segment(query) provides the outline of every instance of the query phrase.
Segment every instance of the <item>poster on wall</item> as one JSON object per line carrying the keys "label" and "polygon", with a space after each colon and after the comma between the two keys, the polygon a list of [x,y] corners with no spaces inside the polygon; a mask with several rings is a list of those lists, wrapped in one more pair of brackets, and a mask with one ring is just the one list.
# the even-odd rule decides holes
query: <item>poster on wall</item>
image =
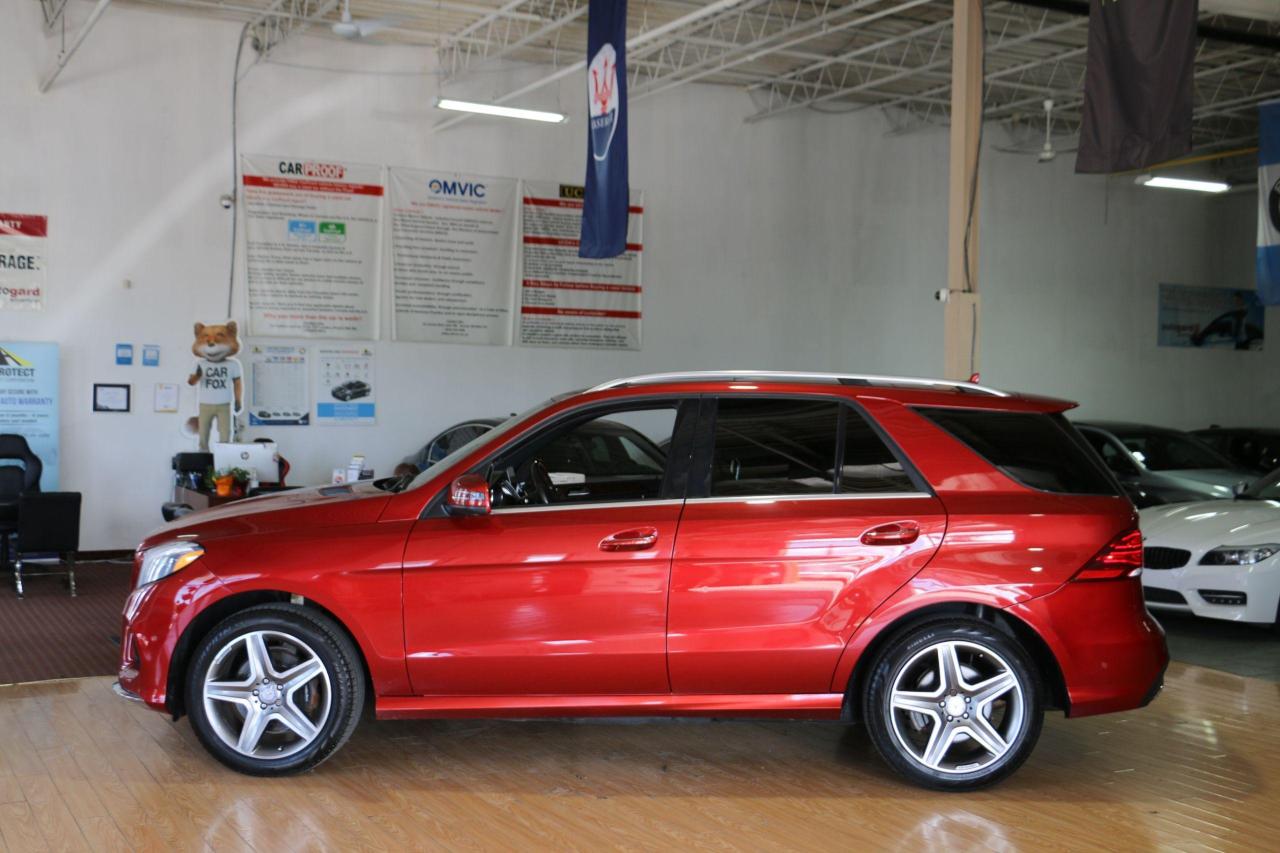
{"label": "poster on wall", "polygon": [[44,306],[48,222],[46,216],[28,214],[0,213],[0,310],[42,310]]}
{"label": "poster on wall", "polygon": [[583,187],[579,186],[539,182],[524,183],[519,343],[528,346],[623,350],[635,350],[641,347],[641,317],[642,193],[632,189],[626,251],[616,258],[588,259],[578,257],[579,237],[581,232]]}
{"label": "poster on wall", "polygon": [[0,433],[22,435],[43,464],[40,485],[41,491],[55,491],[59,486],[59,351],[56,343],[0,342]]}
{"label": "poster on wall", "polygon": [[310,423],[308,352],[306,347],[287,345],[253,344],[248,351],[249,371],[248,417],[250,426],[304,426]]}
{"label": "poster on wall", "polygon": [[394,335],[399,341],[510,345],[518,182],[514,179],[396,168],[389,169],[393,271]]}
{"label": "poster on wall", "polygon": [[1158,342],[1160,346],[1218,348],[1231,348],[1239,350],[1263,350],[1264,310],[1256,291],[1240,289],[1161,283],[1159,287]]}
{"label": "poster on wall", "polygon": [[379,331],[377,312],[380,274],[383,179],[381,166],[269,156],[242,157],[242,199],[245,224],[246,262],[250,335],[312,338],[375,339]]}
{"label": "poster on wall", "polygon": [[373,425],[376,421],[374,351],[370,346],[318,346],[314,352],[317,363],[316,422],[323,425]]}

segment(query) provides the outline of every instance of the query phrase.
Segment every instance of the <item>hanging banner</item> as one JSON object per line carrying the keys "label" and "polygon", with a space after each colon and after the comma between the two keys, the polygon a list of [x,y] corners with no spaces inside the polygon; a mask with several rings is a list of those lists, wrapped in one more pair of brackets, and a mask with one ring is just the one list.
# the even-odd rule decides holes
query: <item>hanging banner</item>
{"label": "hanging banner", "polygon": [[30,448],[42,461],[41,491],[56,491],[59,484],[59,347],[54,343],[0,342],[0,434],[18,434],[25,438]]}
{"label": "hanging banner", "polygon": [[584,258],[613,258],[625,253],[628,241],[629,186],[627,134],[626,63],[625,59],[627,7],[626,0],[590,0],[588,12],[588,65],[587,69],[588,121],[588,151],[583,215],[581,225],[579,255]]}
{"label": "hanging banner", "polygon": [[46,274],[47,217],[41,215],[0,213],[0,309],[15,310],[42,310],[44,306],[44,293]]}
{"label": "hanging banner", "polygon": [[250,383],[247,409],[250,426],[282,426],[291,425],[306,426],[310,421],[308,352],[306,347],[283,345],[255,344],[250,346],[248,354]]}
{"label": "hanging banner", "polygon": [[373,425],[376,420],[374,365],[374,353],[372,348],[363,346],[316,347],[317,373],[316,415],[318,424]]}
{"label": "hanging banner", "polygon": [[393,260],[394,334],[396,340],[501,345],[510,345],[518,182],[514,179],[392,168],[389,172]]}
{"label": "hanging banner", "polygon": [[584,259],[577,255],[584,193],[581,186],[528,182],[524,183],[520,333],[520,343],[528,346],[628,350],[641,348],[641,319],[642,193],[632,191],[625,253],[608,259]]}
{"label": "hanging banner", "polygon": [[1197,36],[1198,3],[1193,0],[1121,0],[1090,0],[1083,112],[1075,170],[1079,173],[1106,173],[1143,168],[1188,153],[1192,143],[1193,90]]}
{"label": "hanging banner", "polygon": [[1264,311],[1256,292],[1250,290],[1160,283],[1159,290],[1158,345],[1163,346],[1217,348],[1231,348],[1239,350],[1262,350],[1264,334]]}
{"label": "hanging banner", "polygon": [[1256,269],[1256,284],[1259,298],[1263,305],[1280,305],[1280,101],[1271,101],[1260,106],[1260,127],[1258,189],[1258,227]]}
{"label": "hanging banner", "polygon": [[325,162],[270,156],[242,157],[242,196],[245,228],[250,335],[313,338],[375,339],[379,332],[377,313],[381,243],[383,182],[382,167],[332,161]]}

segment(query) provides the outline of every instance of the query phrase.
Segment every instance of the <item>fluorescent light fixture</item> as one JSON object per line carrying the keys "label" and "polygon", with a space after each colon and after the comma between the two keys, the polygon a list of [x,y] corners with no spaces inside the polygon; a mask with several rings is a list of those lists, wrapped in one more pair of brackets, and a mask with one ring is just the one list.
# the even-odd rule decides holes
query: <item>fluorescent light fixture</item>
{"label": "fluorescent light fixture", "polygon": [[494,116],[552,123],[564,123],[568,118],[562,113],[517,108],[498,105],[463,101],[445,98],[437,98],[436,105],[440,109]]}
{"label": "fluorescent light fixture", "polygon": [[1177,189],[1211,193],[1221,193],[1230,189],[1231,185],[1223,182],[1196,180],[1148,175],[1142,175],[1135,179],[1135,183],[1149,187]]}

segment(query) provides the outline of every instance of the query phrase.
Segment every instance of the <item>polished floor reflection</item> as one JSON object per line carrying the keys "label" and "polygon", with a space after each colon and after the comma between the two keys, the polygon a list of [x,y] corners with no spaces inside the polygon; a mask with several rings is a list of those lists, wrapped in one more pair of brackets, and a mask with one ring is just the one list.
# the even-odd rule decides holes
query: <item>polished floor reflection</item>
{"label": "polished floor reflection", "polygon": [[437,722],[363,723],[348,747],[314,773],[281,781],[238,776],[211,761],[188,727],[112,697],[107,678],[0,687],[0,850],[18,850],[558,849],[978,849],[1274,849],[1280,825],[1280,684],[1174,663],[1165,693],[1146,711],[1072,721],[1050,716],[1038,749],[1027,766],[999,788],[974,795],[938,795],[905,786],[880,765],[862,731],[828,723],[668,721]]}

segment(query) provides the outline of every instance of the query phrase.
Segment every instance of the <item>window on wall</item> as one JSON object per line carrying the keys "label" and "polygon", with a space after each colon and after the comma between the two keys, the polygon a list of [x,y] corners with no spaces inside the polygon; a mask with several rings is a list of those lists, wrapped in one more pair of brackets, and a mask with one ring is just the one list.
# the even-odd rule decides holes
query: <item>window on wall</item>
{"label": "window on wall", "polygon": [[843,457],[840,473],[840,493],[865,494],[916,492],[917,488],[901,462],[861,413],[852,409],[846,409],[845,418]]}
{"label": "window on wall", "polygon": [[836,454],[839,403],[799,399],[744,399],[727,398],[719,400],[715,426],[711,487],[712,496],[747,496],[831,494],[835,491],[834,473]]}

